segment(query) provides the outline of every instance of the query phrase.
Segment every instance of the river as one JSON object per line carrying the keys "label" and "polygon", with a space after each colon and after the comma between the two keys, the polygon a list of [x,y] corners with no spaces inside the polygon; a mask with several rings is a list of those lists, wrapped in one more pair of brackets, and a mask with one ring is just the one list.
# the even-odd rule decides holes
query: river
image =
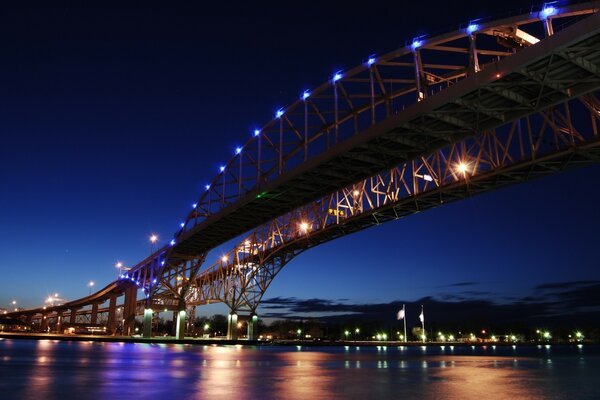
{"label": "river", "polygon": [[163,399],[430,399],[600,399],[600,347],[591,345],[553,346],[432,346],[424,347],[382,346],[309,347],[305,346],[237,346],[81,342],[45,340],[0,339],[0,399]]}

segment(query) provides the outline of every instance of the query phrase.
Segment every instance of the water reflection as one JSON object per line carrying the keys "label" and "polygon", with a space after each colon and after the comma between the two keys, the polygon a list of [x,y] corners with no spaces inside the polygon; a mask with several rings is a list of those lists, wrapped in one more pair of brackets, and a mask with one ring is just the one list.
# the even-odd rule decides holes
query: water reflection
{"label": "water reflection", "polygon": [[5,340],[0,343],[0,391],[2,399],[37,398],[65,400],[87,398],[171,398],[184,399],[207,398],[306,399],[381,398],[458,399],[600,398],[600,390],[594,382],[600,371],[600,349],[592,346],[552,347],[552,351],[545,346],[535,347],[491,346],[487,349],[455,346],[413,347],[400,346],[396,352],[386,347],[280,347],[196,346],[117,343],[78,343],[47,341],[23,341]]}

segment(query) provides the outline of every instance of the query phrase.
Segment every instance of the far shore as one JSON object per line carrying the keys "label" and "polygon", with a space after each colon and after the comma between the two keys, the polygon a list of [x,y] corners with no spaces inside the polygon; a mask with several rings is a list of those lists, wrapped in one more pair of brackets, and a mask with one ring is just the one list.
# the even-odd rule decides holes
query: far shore
{"label": "far shore", "polygon": [[[182,339],[166,336],[157,336],[150,338],[144,338],[140,336],[81,335],[75,335],[10,332],[0,332],[0,338],[9,339],[42,340],[54,340],[84,342],[108,342],[131,343],[166,344],[207,345],[213,345],[272,346],[410,346],[414,347],[429,346],[510,346],[517,345],[521,346],[542,345],[573,345],[582,344],[582,342],[522,342],[515,343],[503,342],[425,342],[381,341],[357,341],[335,340],[251,340],[244,339],[232,340],[218,338],[201,338],[187,337]],[[583,342],[585,344],[595,344],[588,342]]]}

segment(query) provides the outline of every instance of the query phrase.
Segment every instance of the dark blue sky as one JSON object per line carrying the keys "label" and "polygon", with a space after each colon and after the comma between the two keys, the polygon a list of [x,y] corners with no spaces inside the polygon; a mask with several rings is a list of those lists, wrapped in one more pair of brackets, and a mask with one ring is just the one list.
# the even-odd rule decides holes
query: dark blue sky
{"label": "dark blue sky", "polygon": [[[155,231],[165,244],[220,165],[232,156],[236,146],[245,143],[255,126],[264,124],[278,108],[294,101],[304,89],[319,85],[336,70],[354,67],[370,54],[391,51],[417,35],[450,30],[473,18],[488,17],[531,6],[528,1],[454,3],[450,10],[448,2],[368,2],[340,2],[299,2],[295,6],[272,2],[232,2],[209,6],[155,7],[142,2],[124,7],[83,7],[77,2],[67,2],[48,8],[14,8],[0,10],[0,88],[0,270],[0,307],[6,307],[13,298],[23,307],[39,306],[48,294],[56,292],[68,300],[88,294],[87,282],[93,280],[100,287],[115,278],[117,259],[130,266],[149,254],[148,236]],[[265,298],[319,298],[350,303],[370,303],[417,300],[428,295],[442,300],[486,299],[504,303],[520,302],[543,283],[598,280],[597,236],[600,167],[592,167],[494,192],[364,231],[309,251],[289,264],[271,286]]]}

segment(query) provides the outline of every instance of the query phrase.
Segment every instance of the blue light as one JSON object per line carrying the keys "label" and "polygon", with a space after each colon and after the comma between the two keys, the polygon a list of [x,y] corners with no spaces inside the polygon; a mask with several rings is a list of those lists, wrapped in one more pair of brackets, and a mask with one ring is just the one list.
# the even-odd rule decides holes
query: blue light
{"label": "blue light", "polygon": [[277,110],[276,113],[276,118],[281,118],[281,116],[282,116],[284,112],[282,108],[281,108]]}
{"label": "blue light", "polygon": [[411,45],[411,49],[414,50],[422,46],[423,45],[423,41],[419,39],[414,39]]}
{"label": "blue light", "polygon": [[367,62],[368,66],[369,66],[373,65],[376,61],[376,59],[372,56],[368,58]]}
{"label": "blue light", "polygon": [[544,7],[540,13],[540,17],[545,20],[546,19],[550,16],[554,15],[557,13],[557,9],[553,6],[549,5],[550,6],[544,6]]}
{"label": "blue light", "polygon": [[307,90],[305,90],[302,95],[302,99],[305,100],[309,97],[310,97],[310,92]]}
{"label": "blue light", "polygon": [[183,222],[182,223],[181,221],[180,226],[182,229],[185,225],[185,223]]}
{"label": "blue light", "polygon": [[197,208],[197,203],[193,203],[192,208],[193,206],[193,209]]}
{"label": "blue light", "polygon": [[259,129],[255,129],[254,132],[254,136],[258,136],[260,135],[260,131]]}
{"label": "blue light", "polygon": [[165,262],[164,260],[162,261],[161,262],[161,266],[164,266]]}
{"label": "blue light", "polygon": [[470,35],[472,34],[479,29],[479,25],[474,23],[471,23],[466,29],[467,33]]}
{"label": "blue light", "polygon": [[158,283],[157,282],[157,280],[155,279],[151,282],[154,284]]}
{"label": "blue light", "polygon": [[170,245],[173,246],[176,244],[175,238],[174,240],[173,238],[170,242]]}
{"label": "blue light", "polygon": [[242,149],[241,147],[237,147],[235,150],[235,154],[240,154],[242,150]]}
{"label": "blue light", "polygon": [[225,170],[225,166],[220,166],[219,168],[220,172],[223,172]]}
{"label": "blue light", "polygon": [[206,190],[209,190],[210,188],[210,184],[206,184],[205,187]]}
{"label": "blue light", "polygon": [[343,75],[341,71],[339,71],[335,73],[332,79],[334,83],[340,80],[341,78],[342,80]]}

